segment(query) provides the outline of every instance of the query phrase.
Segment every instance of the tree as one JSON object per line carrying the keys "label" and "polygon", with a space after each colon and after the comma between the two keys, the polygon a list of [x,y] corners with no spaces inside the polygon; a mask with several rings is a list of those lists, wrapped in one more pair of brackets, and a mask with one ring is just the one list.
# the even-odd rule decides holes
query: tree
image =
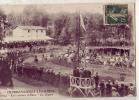
{"label": "tree", "polygon": [[47,25],[49,21],[49,16],[50,15],[47,14],[43,15],[41,22],[41,26],[46,27],[47,27]]}
{"label": "tree", "polygon": [[2,10],[0,8],[0,41],[2,41],[4,36],[4,25],[6,22],[6,16]]}
{"label": "tree", "polygon": [[70,18],[65,14],[64,14],[60,15],[60,16],[55,18],[54,25],[55,23],[54,27],[55,25],[55,38],[57,39],[62,37],[66,35],[68,36],[69,34],[68,35],[69,31],[68,33],[69,29],[68,31],[69,27]]}

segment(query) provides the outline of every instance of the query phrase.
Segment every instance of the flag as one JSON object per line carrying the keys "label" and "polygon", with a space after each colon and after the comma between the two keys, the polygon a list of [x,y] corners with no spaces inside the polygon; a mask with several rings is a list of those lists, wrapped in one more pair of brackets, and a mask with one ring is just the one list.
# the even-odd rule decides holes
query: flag
{"label": "flag", "polygon": [[85,32],[86,30],[83,18],[81,14],[80,15],[80,24],[81,26],[84,30]]}

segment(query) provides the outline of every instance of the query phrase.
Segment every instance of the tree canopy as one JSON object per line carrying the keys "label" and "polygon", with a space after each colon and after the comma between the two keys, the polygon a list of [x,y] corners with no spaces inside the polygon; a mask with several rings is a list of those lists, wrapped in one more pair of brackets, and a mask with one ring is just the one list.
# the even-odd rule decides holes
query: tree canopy
{"label": "tree canopy", "polygon": [[[118,26],[111,27],[111,26],[104,25],[103,15],[98,13],[92,13],[84,12],[82,16],[84,21],[85,27],[87,31],[85,32],[81,26],[79,20],[79,13],[67,13],[63,12],[59,13],[48,13],[44,11],[33,6],[27,6],[23,11],[23,13],[16,14],[14,13],[7,15],[9,21],[13,26],[20,25],[28,25],[41,26],[46,27],[47,31],[47,33],[45,34],[49,35],[57,40],[58,42],[66,44],[76,41],[77,37],[80,35],[81,38],[86,36],[87,38],[86,40],[88,44],[90,44],[99,39],[100,40],[114,37],[118,39],[119,38],[121,37],[123,33],[125,38],[130,39],[131,33],[131,24],[132,16],[129,16],[128,21],[129,19],[129,29],[123,28],[121,25],[120,27]],[[53,26],[50,28],[48,28],[48,26]],[[2,12],[1,9],[0,12]],[[78,32],[80,32],[80,34],[79,34]],[[128,33],[128,34],[124,34],[126,33]],[[48,24],[51,23],[50,25]]]}

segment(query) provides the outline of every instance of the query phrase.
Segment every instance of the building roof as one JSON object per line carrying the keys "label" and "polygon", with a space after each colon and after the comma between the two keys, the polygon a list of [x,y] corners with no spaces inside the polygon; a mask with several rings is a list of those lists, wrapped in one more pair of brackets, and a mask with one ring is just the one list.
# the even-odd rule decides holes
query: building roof
{"label": "building roof", "polygon": [[34,30],[39,29],[41,30],[42,29],[43,30],[47,29],[45,27],[37,26],[22,26],[20,25],[16,27],[17,29],[17,27],[24,30],[32,29],[36,29]]}
{"label": "building roof", "polygon": [[3,41],[8,43],[13,42],[18,42],[25,41],[29,42],[36,41],[47,41],[52,40],[54,39],[48,36],[44,36],[32,37],[13,37],[9,36],[11,37],[6,37],[2,40],[5,40]]}

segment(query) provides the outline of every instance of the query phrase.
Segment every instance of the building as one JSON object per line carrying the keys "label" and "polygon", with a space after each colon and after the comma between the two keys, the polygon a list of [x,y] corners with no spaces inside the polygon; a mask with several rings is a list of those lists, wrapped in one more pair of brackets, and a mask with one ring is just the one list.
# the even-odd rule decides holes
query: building
{"label": "building", "polygon": [[50,38],[50,37],[46,35],[46,28],[39,26],[18,26],[16,27],[12,30],[12,33],[5,36],[3,40],[5,42],[12,42],[25,41],[29,42],[30,41],[36,41],[45,40],[49,40],[53,38]]}

